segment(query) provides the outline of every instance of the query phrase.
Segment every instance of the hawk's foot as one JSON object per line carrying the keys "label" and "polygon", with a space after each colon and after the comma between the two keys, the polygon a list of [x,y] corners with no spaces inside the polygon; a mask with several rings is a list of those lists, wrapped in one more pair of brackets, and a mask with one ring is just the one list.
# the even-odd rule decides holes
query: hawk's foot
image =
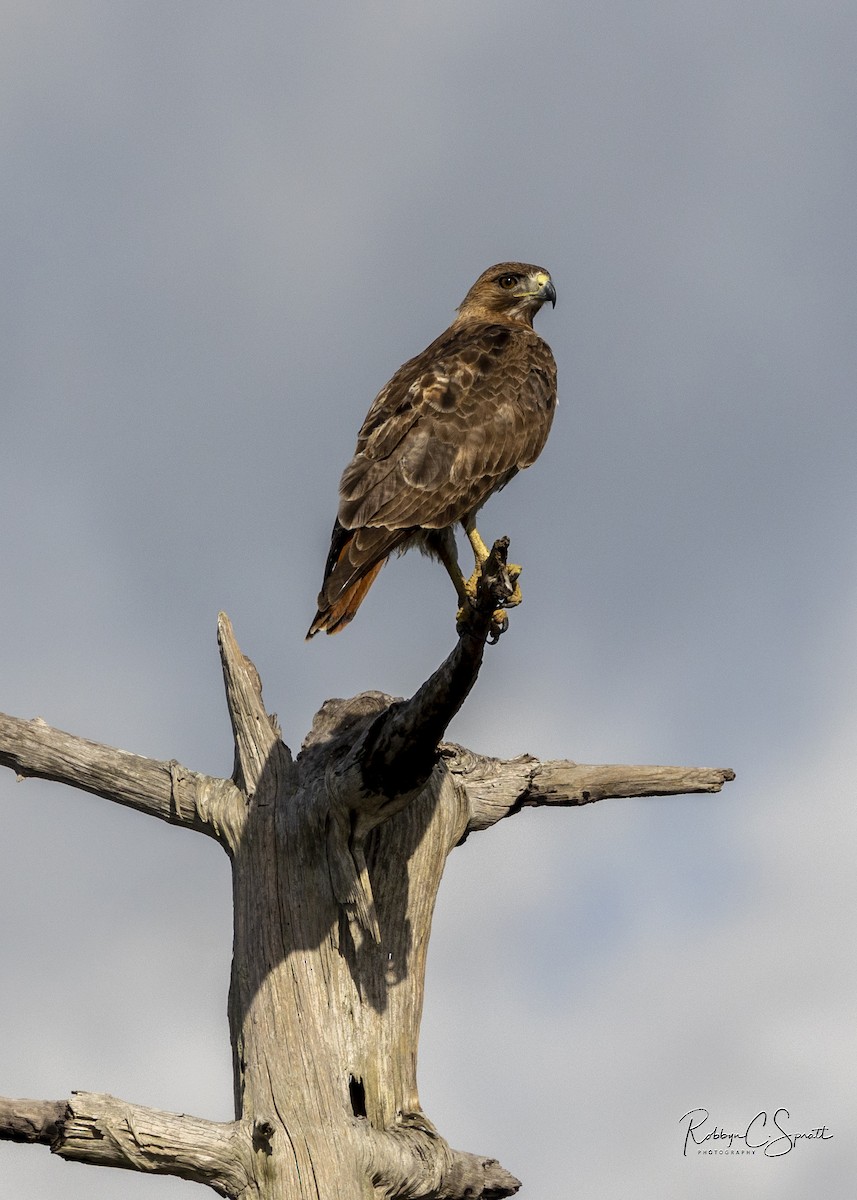
{"label": "hawk's foot", "polygon": [[513,586],[513,591],[510,597],[505,600],[505,606],[509,608],[518,606],[522,601],[522,594],[519,582],[519,577],[522,571],[522,567],[517,564],[507,564],[507,571],[510,581]]}
{"label": "hawk's foot", "polygon": [[476,567],[469,578],[464,581],[464,590],[469,601],[473,602],[476,600],[478,585],[482,575],[481,567]]}
{"label": "hawk's foot", "polygon": [[475,610],[469,598],[458,609],[456,615],[456,632],[460,635],[467,631],[470,627],[472,623]]}
{"label": "hawk's foot", "polygon": [[[502,634],[508,629],[509,621],[505,609],[499,608],[492,612],[488,632],[488,640],[490,644],[496,644]],[[456,630],[459,636],[467,631],[471,626],[475,616],[475,608],[468,602],[459,608],[456,615]],[[514,600],[514,595],[505,603],[512,605],[519,602]]]}
{"label": "hawk's foot", "polygon": [[[497,609],[492,613],[489,631],[488,640],[491,645],[496,644],[502,634],[508,629],[509,623],[508,617],[504,609]],[[506,602],[511,604],[511,600]]]}
{"label": "hawk's foot", "polygon": [[508,537],[496,540],[486,560],[477,564],[469,580],[460,578],[456,586],[461,607],[457,611],[456,628],[460,636],[470,630],[494,644],[508,627],[508,619],[505,608],[520,604],[522,596],[517,583],[522,568],[515,564],[507,564]]}
{"label": "hawk's foot", "polygon": [[[507,564],[506,569],[513,588],[512,595],[505,601],[506,607],[514,607],[522,603],[522,595],[518,581],[520,575],[522,571],[522,566],[515,564]],[[475,568],[470,577],[464,581],[464,590],[468,599],[472,601],[476,599],[479,582],[482,577],[482,566]]]}

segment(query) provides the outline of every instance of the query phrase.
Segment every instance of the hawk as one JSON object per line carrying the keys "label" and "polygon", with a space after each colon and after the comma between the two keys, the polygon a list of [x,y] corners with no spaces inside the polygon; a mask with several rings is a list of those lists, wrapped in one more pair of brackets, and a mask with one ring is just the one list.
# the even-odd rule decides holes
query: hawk
{"label": "hawk", "polygon": [[[454,583],[464,620],[488,551],[475,525],[476,514],[489,497],[536,460],[546,442],[556,405],[556,365],[550,348],[533,329],[532,320],[546,300],[555,306],[556,290],[548,272],[535,265],[507,261],[487,269],[470,288],[451,326],[417,356],[404,364],[376,397],[358,434],[356,453],[340,478],[339,501],[317,612],[307,634],[339,632],[350,622],[389,555],[415,546],[442,561]],[[461,522],[473,549],[476,569],[466,581],[458,565],[454,531]],[[505,627],[505,614],[497,614],[500,628]],[[521,568],[509,568],[514,580]],[[509,604],[521,601],[518,590]]]}

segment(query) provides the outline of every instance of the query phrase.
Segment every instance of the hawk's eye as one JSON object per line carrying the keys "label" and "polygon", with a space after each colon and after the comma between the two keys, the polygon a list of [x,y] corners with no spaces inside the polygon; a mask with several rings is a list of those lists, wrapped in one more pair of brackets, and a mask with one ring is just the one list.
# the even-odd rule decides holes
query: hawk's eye
{"label": "hawk's eye", "polygon": [[513,274],[510,274],[499,277],[497,281],[500,287],[506,290],[508,290],[515,286],[519,277]]}

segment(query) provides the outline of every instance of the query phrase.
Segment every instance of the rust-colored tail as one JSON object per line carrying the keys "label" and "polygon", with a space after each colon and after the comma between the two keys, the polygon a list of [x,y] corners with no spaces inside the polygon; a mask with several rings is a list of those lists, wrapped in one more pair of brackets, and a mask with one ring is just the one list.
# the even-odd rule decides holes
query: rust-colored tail
{"label": "rust-colored tail", "polygon": [[318,597],[318,610],[306,636],[307,640],[323,629],[329,634],[337,633],[351,621],[392,550],[401,545],[410,531],[378,527],[361,527],[357,529],[347,529],[337,520],[334,524],[321,593]]}
{"label": "rust-colored tail", "polygon": [[322,630],[329,634],[340,632],[353,618],[379,572],[386,562],[386,556],[371,567],[365,574],[338,596],[336,600],[328,606],[321,606],[325,595],[319,597],[320,607],[306,635],[306,641]]}

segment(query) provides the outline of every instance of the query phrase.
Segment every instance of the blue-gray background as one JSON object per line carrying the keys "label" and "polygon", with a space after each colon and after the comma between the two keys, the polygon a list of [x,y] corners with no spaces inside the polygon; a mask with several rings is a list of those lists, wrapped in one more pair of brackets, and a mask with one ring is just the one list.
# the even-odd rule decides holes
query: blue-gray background
{"label": "blue-gray background", "polygon": [[[444,328],[471,281],[493,261],[521,257],[553,272],[560,302],[537,321],[559,361],[561,406],[543,459],[484,510],[483,533],[510,534],[526,597],[450,735],[484,753],[735,767],[739,779],[718,797],[609,802],[579,811],[525,812],[453,853],[440,895],[431,950],[419,1071],[424,1107],[454,1146],[495,1155],[524,1181],[523,1197],[850,1197],[855,1169],[855,814],[857,227],[857,12],[837,0],[698,0],[274,4],[8,0],[0,17],[2,399],[0,708],[137,752],[228,775],[233,757],[214,637],[217,610],[227,610],[295,749],[323,699],[372,687],[409,694],[451,647],[454,597],[441,569],[416,555],[391,564],[345,635],[304,645],[335,507],[336,483],[370,399],[396,367]],[[228,862],[213,844],[84,794],[2,773],[0,1094],[60,1099],[77,1087],[221,1120],[232,1116],[225,1012],[231,937]],[[190,1196],[194,1184],[61,1163],[41,1148],[0,1145],[0,1196],[69,1200]],[[782,1105],[795,1132],[826,1124],[834,1139],[800,1144],[784,1159],[682,1156],[682,1114],[700,1105],[729,1130]]]}

